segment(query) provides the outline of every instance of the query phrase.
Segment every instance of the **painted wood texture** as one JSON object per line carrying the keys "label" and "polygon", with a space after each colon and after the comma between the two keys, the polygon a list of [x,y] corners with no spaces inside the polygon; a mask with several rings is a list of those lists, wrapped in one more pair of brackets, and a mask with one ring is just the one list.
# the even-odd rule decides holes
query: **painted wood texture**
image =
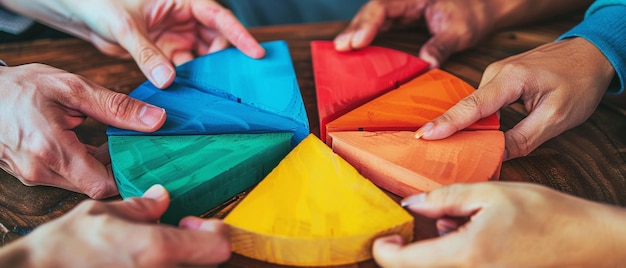
{"label": "painted wood texture", "polygon": [[325,125],[343,114],[388,91],[426,71],[429,65],[424,61],[412,55],[396,50],[374,46],[370,46],[359,50],[348,52],[339,52],[335,50],[332,41],[312,41],[311,49],[317,99],[317,105],[320,123],[320,136],[325,141],[326,135]]}
{"label": "painted wood texture", "polygon": [[[445,112],[463,98],[472,93],[475,89],[464,81],[451,74],[439,69],[432,69],[426,73],[397,88],[345,114],[325,126],[328,132],[365,130],[366,131],[413,131]],[[478,130],[483,129],[496,130],[500,127],[497,115],[493,114],[467,127],[466,130]]]}
{"label": "painted wood texture", "polygon": [[407,242],[412,239],[413,220],[411,216],[393,200],[368,180],[364,178],[351,166],[316,137],[311,134],[286,156],[274,170],[250,192],[232,212],[225,218],[225,222],[231,225],[232,248],[234,252],[253,258],[277,264],[304,266],[322,266],[354,263],[371,258],[371,246],[374,238],[393,233],[401,234]]}
{"label": "painted wood texture", "polygon": [[188,215],[198,215],[256,184],[270,172],[290,150],[290,143],[293,133],[268,133],[266,134],[236,134],[173,136],[109,136],[109,145],[113,171],[121,196],[125,198],[142,195],[153,184],[161,184],[170,192],[171,202],[169,208],[161,218],[162,222],[176,225],[181,218]]}
{"label": "painted wood texture", "polygon": [[385,132],[369,132],[365,131],[347,132],[334,132],[328,133],[333,139],[333,150],[356,168],[362,175],[381,187],[402,197],[425,191],[429,191],[444,185],[461,182],[472,182],[485,181],[498,178],[504,150],[504,136],[502,131],[494,130],[490,131],[461,131],[446,139],[434,141],[428,141],[421,139],[415,139],[413,131]]}
{"label": "painted wood texture", "polygon": [[[132,97],[164,108],[168,114],[164,127],[148,135],[186,135],[240,133],[294,132],[292,145],[294,146],[309,133],[308,119],[296,78],[287,44],[283,40],[261,43],[267,53],[263,59],[251,59],[236,48],[230,48],[195,59],[176,68],[177,76],[173,84],[165,90],[158,89],[147,80],[128,95]],[[143,133],[110,127],[107,132],[108,135],[146,135]]]}
{"label": "painted wood texture", "polygon": [[[604,99],[588,121],[548,141],[525,157],[513,159],[503,163],[501,180],[532,182],[583,198],[618,206],[626,206],[626,165],[625,106],[613,106]],[[61,39],[0,44],[0,58],[13,66],[35,61],[51,65],[80,75],[112,90],[127,93],[145,81],[145,77],[132,59],[121,59],[104,55],[90,43],[79,39]],[[27,234],[30,230],[64,214],[88,196],[52,187],[26,186],[9,174],[0,170],[0,245],[4,246]],[[584,10],[521,27],[509,28],[496,32],[471,50],[455,54],[441,67],[475,86],[478,85],[485,67],[490,63],[553,41],[561,34],[577,24],[583,19]],[[350,22],[331,22],[329,23],[291,25],[253,28],[249,31],[260,41],[287,38],[302,94],[310,121],[311,132],[319,134],[314,77],[311,62],[311,40],[325,39],[330,40],[347,27]],[[420,46],[430,38],[427,29],[410,28],[379,33],[373,44],[417,55]],[[94,120],[88,119],[74,130],[82,142],[97,146],[106,143],[106,126]],[[501,110],[502,129],[509,129],[528,115],[523,106],[516,103]],[[233,254],[229,261],[219,267],[238,268],[256,267],[269,268],[286,267]],[[423,217],[415,217],[415,238],[421,240],[438,236],[434,222]],[[374,268],[379,267],[372,259],[358,264],[340,266],[344,268]],[[206,216],[220,217],[230,211],[233,206],[224,206],[219,213]]]}

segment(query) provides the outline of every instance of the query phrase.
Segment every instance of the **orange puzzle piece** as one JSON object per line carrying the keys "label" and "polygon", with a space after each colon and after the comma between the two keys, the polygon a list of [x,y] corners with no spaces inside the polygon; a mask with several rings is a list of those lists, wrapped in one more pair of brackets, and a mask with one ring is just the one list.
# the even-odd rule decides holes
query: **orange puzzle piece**
{"label": "orange puzzle piece", "polygon": [[[397,88],[347,113],[326,125],[326,132],[349,131],[413,131],[445,112],[463,98],[472,93],[475,89],[460,79],[440,69],[433,69],[428,72]],[[499,119],[493,114],[469,126],[465,130],[499,130]]]}
{"label": "orange puzzle piece", "polygon": [[419,58],[397,50],[374,46],[370,46],[356,51],[344,52],[335,51],[333,41],[312,41],[311,46],[312,58],[316,89],[317,102],[320,124],[320,136],[322,140],[326,140],[326,131],[324,126],[341,115],[390,90],[426,71],[430,64]]}
{"label": "orange puzzle piece", "polygon": [[409,131],[389,132],[369,132],[365,131],[343,132],[329,132],[333,140],[333,150],[350,163],[364,176],[379,186],[402,197],[425,191],[429,191],[441,186],[459,182],[474,182],[498,179],[504,150],[504,137],[503,132],[495,130],[488,131],[461,131],[450,137],[442,140],[430,141],[415,138],[414,133]]}

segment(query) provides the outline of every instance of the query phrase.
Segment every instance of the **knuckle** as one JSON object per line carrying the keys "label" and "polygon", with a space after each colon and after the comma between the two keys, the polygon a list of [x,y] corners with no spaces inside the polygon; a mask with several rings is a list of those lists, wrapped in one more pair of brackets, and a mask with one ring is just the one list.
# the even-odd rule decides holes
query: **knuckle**
{"label": "knuckle", "polygon": [[61,103],[70,107],[76,107],[80,105],[82,100],[89,94],[85,89],[89,88],[88,83],[84,77],[70,73],[63,72],[65,73],[56,74],[55,77],[57,88],[58,90],[55,95],[56,99]]}
{"label": "knuckle", "polygon": [[155,61],[159,56],[159,55],[155,50],[150,47],[146,46],[141,46],[138,52],[137,53],[137,57],[138,57],[137,61],[142,64],[146,64],[149,62]]}
{"label": "knuckle", "polygon": [[44,164],[48,166],[54,170],[58,170],[57,168],[61,165],[62,161],[62,156],[58,155],[52,146],[48,144],[42,144],[37,150],[32,150],[34,157],[37,161]]}
{"label": "knuckle", "polygon": [[521,61],[516,60],[512,61],[508,61],[500,63],[501,64],[500,69],[504,74],[506,74],[512,78],[519,77],[528,77],[532,71],[532,70],[531,66],[527,64],[528,63]]}
{"label": "knuckle", "polygon": [[[232,35],[232,43],[238,44],[245,40],[245,36],[244,32],[240,31],[234,31]],[[234,23],[233,23],[229,25],[228,25],[226,29],[230,29],[229,30],[234,28]]]}
{"label": "knuckle", "polygon": [[102,199],[110,196],[110,195],[107,189],[107,185],[105,182],[98,180],[99,181],[91,182],[85,185],[81,185],[81,190],[87,195],[91,198],[96,199]]}
{"label": "knuckle", "polygon": [[509,158],[522,157],[528,155],[533,148],[530,142],[529,137],[520,132],[514,132],[510,133],[507,133],[506,138],[506,146],[509,153]]}
{"label": "knuckle", "polygon": [[442,114],[434,120],[432,121],[437,125],[450,125],[454,128],[455,132],[461,130],[452,122],[455,122],[455,118],[458,118],[457,113],[456,115],[454,111],[449,111]]}
{"label": "knuckle", "polygon": [[462,99],[458,103],[457,105],[464,111],[472,111],[478,109],[481,105],[482,102],[480,98],[475,94],[471,94],[466,97]]}
{"label": "knuckle", "polygon": [[505,64],[503,61],[498,61],[488,64],[488,65],[485,69],[484,73],[497,73],[501,70],[502,70]]}
{"label": "knuckle", "polygon": [[105,97],[105,103],[106,103],[105,107],[110,110],[108,112],[116,118],[120,118],[124,119],[129,117],[135,110],[135,101],[131,98],[125,94],[117,92],[112,92]]}

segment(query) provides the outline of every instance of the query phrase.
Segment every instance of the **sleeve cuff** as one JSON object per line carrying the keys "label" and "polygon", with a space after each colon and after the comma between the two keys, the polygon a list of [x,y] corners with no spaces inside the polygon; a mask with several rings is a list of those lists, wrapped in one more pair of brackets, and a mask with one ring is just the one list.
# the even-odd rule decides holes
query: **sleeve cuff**
{"label": "sleeve cuff", "polygon": [[626,5],[609,5],[593,10],[593,12],[588,12],[586,18],[579,24],[558,38],[558,40],[574,37],[580,37],[584,38],[596,46],[606,57],[615,69],[616,75],[608,90],[609,93],[618,94],[623,93],[626,80]]}

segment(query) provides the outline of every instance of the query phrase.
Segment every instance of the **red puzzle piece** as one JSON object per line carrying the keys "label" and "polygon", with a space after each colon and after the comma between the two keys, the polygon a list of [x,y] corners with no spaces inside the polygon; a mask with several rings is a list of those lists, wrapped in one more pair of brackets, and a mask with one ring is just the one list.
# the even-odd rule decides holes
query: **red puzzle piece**
{"label": "red puzzle piece", "polygon": [[313,41],[311,43],[313,67],[315,79],[320,125],[320,139],[327,141],[326,124],[353,109],[414,78],[428,69],[428,63],[412,55],[399,51],[382,47],[370,46],[360,50],[348,52],[339,52],[334,49],[333,41]]}

